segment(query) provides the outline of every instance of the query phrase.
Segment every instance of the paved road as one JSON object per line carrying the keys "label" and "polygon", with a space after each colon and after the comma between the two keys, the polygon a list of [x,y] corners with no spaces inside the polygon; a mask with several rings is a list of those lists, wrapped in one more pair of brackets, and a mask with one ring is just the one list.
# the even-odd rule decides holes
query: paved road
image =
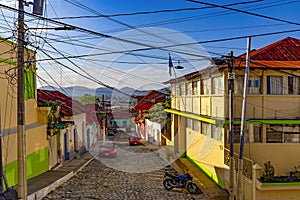
{"label": "paved road", "polygon": [[[94,160],[80,172],[78,174],[49,194],[44,199],[76,199],[84,200],[93,199],[116,200],[154,200],[195,199],[204,200],[208,198],[203,194],[194,195],[188,194],[182,189],[175,189],[171,191],[165,190],[162,183],[164,179],[164,169],[162,169],[165,163],[157,154],[157,147],[146,143],[145,146],[129,146],[128,142],[128,138],[125,134],[120,137],[109,138],[118,142],[117,157],[115,158],[100,158]],[[95,148],[92,152],[96,153],[98,148]],[[142,170],[144,167],[146,170]],[[156,165],[161,167],[154,166]]]}

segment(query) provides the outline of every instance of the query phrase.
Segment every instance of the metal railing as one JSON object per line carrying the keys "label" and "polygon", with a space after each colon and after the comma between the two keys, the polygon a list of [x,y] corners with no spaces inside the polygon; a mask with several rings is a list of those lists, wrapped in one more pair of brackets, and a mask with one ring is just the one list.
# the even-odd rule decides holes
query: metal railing
{"label": "metal railing", "polygon": [[[252,160],[245,158],[243,160],[243,175],[249,179],[252,180],[252,168],[254,164],[254,162]],[[228,166],[230,166],[230,153],[229,149],[224,148],[224,164]],[[238,169],[238,154],[236,153],[234,153],[235,167],[236,172]]]}

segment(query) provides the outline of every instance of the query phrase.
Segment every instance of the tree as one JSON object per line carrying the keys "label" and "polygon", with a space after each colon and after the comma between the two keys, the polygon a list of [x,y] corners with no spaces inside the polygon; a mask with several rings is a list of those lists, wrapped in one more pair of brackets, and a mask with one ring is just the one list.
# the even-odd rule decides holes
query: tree
{"label": "tree", "polygon": [[93,104],[99,102],[99,98],[97,98],[94,96],[87,94],[85,94],[85,95],[79,98],[78,101],[82,104],[84,105],[89,104]]}

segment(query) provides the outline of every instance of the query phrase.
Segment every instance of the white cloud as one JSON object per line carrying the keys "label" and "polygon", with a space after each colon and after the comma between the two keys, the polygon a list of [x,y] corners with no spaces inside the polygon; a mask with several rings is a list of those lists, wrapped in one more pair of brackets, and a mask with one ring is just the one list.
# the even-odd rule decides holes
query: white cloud
{"label": "white cloud", "polygon": [[7,5],[5,6],[15,7],[16,5],[16,1],[14,0],[0,0],[0,4]]}

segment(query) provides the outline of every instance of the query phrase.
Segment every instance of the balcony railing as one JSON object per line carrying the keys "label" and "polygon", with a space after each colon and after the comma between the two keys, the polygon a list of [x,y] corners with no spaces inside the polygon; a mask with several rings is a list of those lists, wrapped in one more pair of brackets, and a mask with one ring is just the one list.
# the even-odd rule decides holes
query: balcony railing
{"label": "balcony railing", "polygon": [[[252,168],[254,164],[254,162],[252,160],[245,158],[243,160],[243,175],[249,179],[252,180]],[[224,164],[228,166],[230,166],[230,153],[229,149],[224,148]],[[235,167],[236,172],[238,169],[238,154],[234,153]]]}

